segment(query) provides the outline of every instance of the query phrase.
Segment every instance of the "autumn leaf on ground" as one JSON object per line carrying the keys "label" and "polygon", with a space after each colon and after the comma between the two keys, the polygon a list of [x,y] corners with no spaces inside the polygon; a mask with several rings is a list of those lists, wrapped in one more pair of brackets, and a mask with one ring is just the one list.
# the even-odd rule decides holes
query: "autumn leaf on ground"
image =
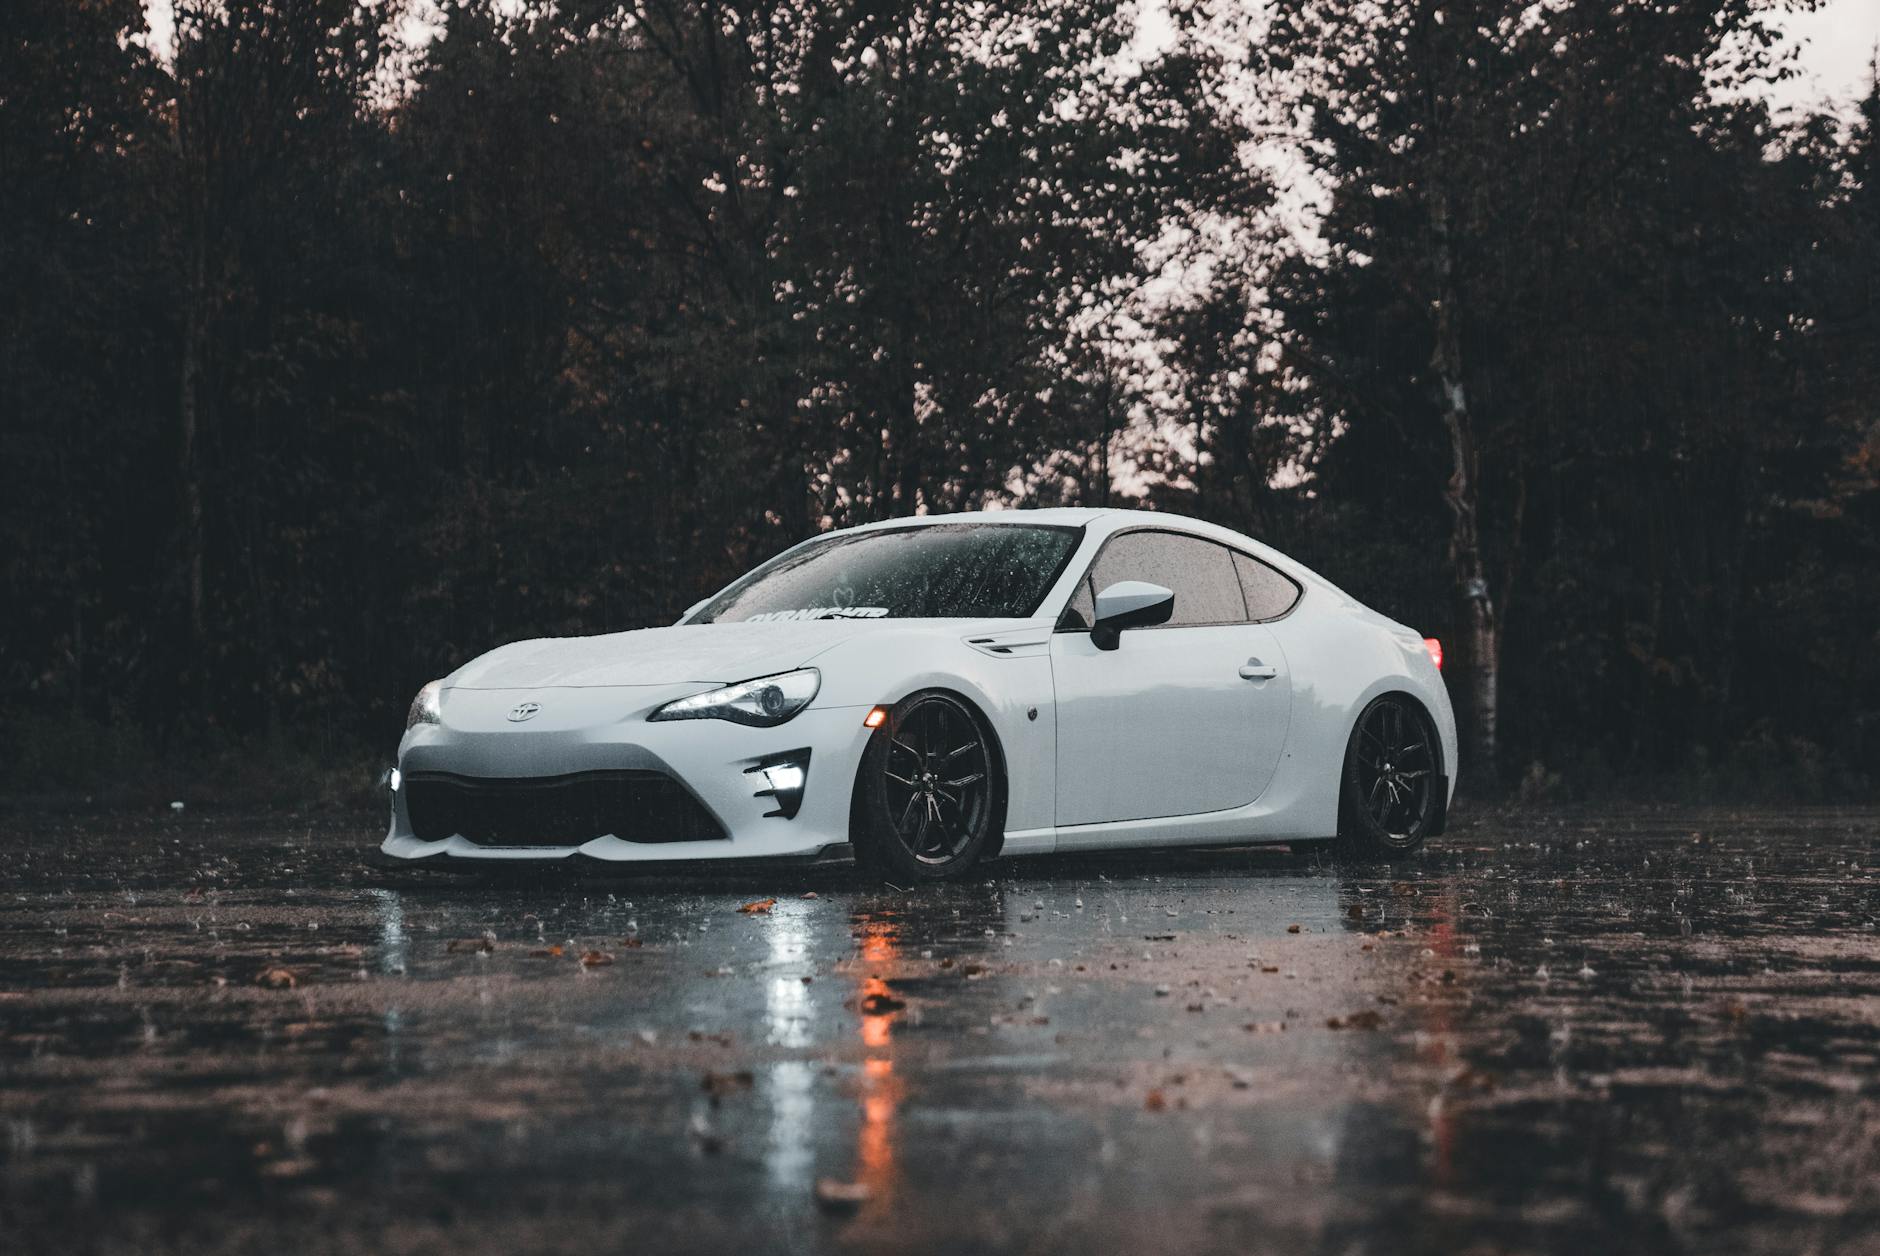
{"label": "autumn leaf on ground", "polygon": [[291,969],[276,966],[264,970],[256,977],[256,984],[268,989],[294,989],[297,985],[297,976]]}
{"label": "autumn leaf on ground", "polygon": [[830,1178],[822,1178],[817,1181],[814,1192],[817,1203],[827,1212],[852,1212],[868,1200],[871,1190],[864,1182],[844,1182]]}
{"label": "autumn leaf on ground", "polygon": [[1333,1017],[1327,1019],[1327,1028],[1332,1029],[1376,1030],[1381,1027],[1383,1020],[1382,1016],[1374,1010],[1364,1010],[1343,1018]]}
{"label": "autumn leaf on ground", "polygon": [[580,961],[583,966],[589,968],[614,964],[615,960],[613,954],[595,949],[586,951],[581,957]]}
{"label": "autumn leaf on ground", "polygon": [[537,958],[561,958],[565,953],[562,945],[558,944],[543,948],[538,948],[530,951],[530,956]]}
{"label": "autumn leaf on ground", "polygon": [[714,1106],[726,1095],[751,1088],[754,1083],[754,1075],[748,1071],[739,1071],[730,1073],[706,1072],[701,1080],[701,1088],[710,1098]]}

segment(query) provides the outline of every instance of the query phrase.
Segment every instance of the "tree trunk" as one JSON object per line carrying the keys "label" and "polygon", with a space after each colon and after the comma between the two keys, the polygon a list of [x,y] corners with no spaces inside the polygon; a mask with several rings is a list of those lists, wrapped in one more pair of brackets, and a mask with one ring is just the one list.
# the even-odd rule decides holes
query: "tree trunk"
{"label": "tree trunk", "polygon": [[203,502],[200,463],[200,406],[199,401],[206,300],[206,261],[199,231],[192,230],[192,239],[180,366],[179,400],[182,573],[184,588],[187,670],[193,668],[193,660],[199,657],[204,628]]}
{"label": "tree trunk", "polygon": [[1452,251],[1446,202],[1438,196],[1431,210],[1437,287],[1433,365],[1442,393],[1442,418],[1450,449],[1450,474],[1442,493],[1452,516],[1449,554],[1465,639],[1463,653],[1465,701],[1463,776],[1480,787],[1491,788],[1497,783],[1499,647],[1499,629],[1479,533],[1479,464],[1463,371]]}

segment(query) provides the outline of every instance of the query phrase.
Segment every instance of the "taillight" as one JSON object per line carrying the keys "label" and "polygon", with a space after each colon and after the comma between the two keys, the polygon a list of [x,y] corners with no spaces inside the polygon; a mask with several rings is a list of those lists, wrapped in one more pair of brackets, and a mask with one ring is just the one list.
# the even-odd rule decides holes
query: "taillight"
{"label": "taillight", "polygon": [[1440,671],[1443,665],[1443,646],[1439,639],[1432,637],[1424,637],[1423,643],[1434,665]]}

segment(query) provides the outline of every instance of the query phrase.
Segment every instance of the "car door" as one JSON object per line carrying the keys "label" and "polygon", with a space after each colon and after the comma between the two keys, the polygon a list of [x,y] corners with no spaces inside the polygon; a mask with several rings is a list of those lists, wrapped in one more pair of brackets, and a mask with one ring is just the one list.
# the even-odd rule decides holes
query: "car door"
{"label": "car door", "polygon": [[[1272,778],[1284,749],[1291,705],[1291,678],[1272,630],[1250,620],[1233,551],[1206,539],[1172,531],[1144,529],[1118,533],[1100,552],[1075,593],[1051,645],[1058,726],[1056,819],[1059,827],[1199,814],[1241,807],[1257,799]],[[1122,580],[1142,580],[1170,588],[1176,596],[1172,617],[1166,625],[1124,631],[1116,650],[1099,650],[1089,632],[1096,592]]]}

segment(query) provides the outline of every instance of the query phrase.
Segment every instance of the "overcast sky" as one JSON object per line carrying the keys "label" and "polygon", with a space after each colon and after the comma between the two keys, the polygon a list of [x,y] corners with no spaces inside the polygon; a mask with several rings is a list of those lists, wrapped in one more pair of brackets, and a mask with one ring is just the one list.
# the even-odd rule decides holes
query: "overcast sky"
{"label": "overcast sky", "polygon": [[1876,45],[1880,43],[1880,0],[1831,0],[1815,13],[1789,15],[1783,23],[1801,43],[1803,76],[1777,88],[1773,97],[1779,106],[1806,105],[1828,102],[1847,112],[1870,86]]}
{"label": "overcast sky", "polygon": [[[1801,45],[1803,73],[1799,78],[1779,86],[1773,94],[1776,105],[1786,108],[1828,104],[1845,114],[1870,85],[1876,45],[1880,45],[1880,0],[1828,0],[1815,12],[1788,16],[1781,21]],[[170,29],[170,0],[147,0],[146,7],[156,47],[167,45]],[[1163,30],[1145,29],[1143,43],[1152,47],[1166,40],[1166,20],[1161,0],[1144,0],[1145,26]],[[426,4],[418,4],[407,24],[408,36],[424,31]]]}

